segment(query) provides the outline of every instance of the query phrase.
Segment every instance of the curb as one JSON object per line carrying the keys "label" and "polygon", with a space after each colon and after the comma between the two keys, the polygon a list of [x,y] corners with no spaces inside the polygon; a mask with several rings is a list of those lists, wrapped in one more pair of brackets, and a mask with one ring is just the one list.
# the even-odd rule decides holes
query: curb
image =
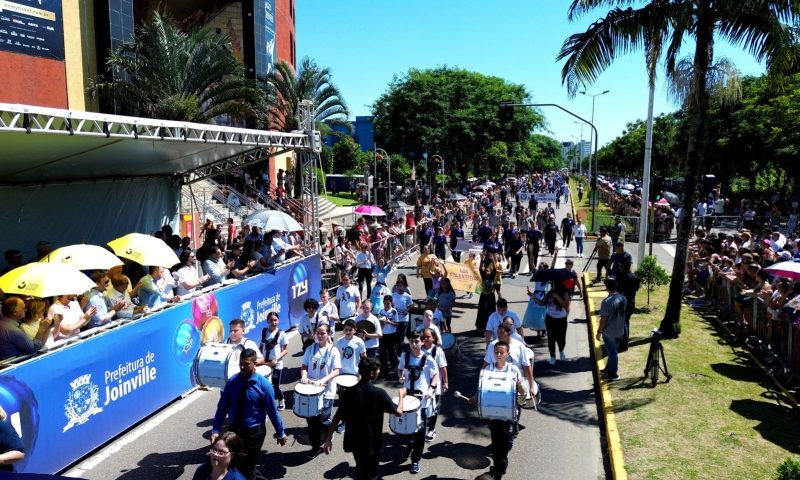
{"label": "curb", "polygon": [[591,273],[583,273],[583,294],[587,318],[589,338],[594,362],[595,377],[598,381],[598,389],[600,394],[601,412],[604,422],[607,445],[611,469],[611,478],[617,480],[627,480],[627,472],[625,468],[623,452],[615,417],[611,393],[606,383],[599,380],[601,376],[600,371],[606,365],[602,353],[602,347],[600,342],[596,341],[596,333],[599,326],[599,318],[594,314],[595,310],[593,300],[602,297],[593,289],[590,296]]}

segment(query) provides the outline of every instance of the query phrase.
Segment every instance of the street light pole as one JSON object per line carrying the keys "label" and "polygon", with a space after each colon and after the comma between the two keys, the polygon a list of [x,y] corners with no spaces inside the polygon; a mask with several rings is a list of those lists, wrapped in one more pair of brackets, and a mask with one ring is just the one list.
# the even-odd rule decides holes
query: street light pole
{"label": "street light pole", "polygon": [[[596,157],[598,138],[598,131],[593,122],[589,121],[569,110],[557,104],[551,103],[522,104],[514,103],[511,101],[501,101],[500,104],[501,110],[505,108],[524,107],[555,107],[585,123],[591,127],[594,134],[594,154]],[[595,169],[590,186],[591,190],[590,197],[596,196],[596,182],[595,178],[597,173],[595,162]],[[591,228],[593,233],[595,230],[595,223],[596,201],[591,203],[592,207],[592,224]],[[591,162],[590,164],[590,174],[591,172]]]}
{"label": "street light pole", "polygon": [[383,149],[379,148],[376,145],[375,148],[376,156],[379,151],[386,160],[387,164],[387,180],[388,186],[387,203],[391,202],[392,198],[391,173],[391,162],[390,157],[387,152]]}
{"label": "street light pole", "polygon": [[[602,92],[595,94],[590,94],[585,91],[578,92],[583,95],[592,97],[592,104],[591,123],[594,124],[595,102],[596,97],[607,94],[611,90],[606,90]],[[596,144],[594,150],[595,154],[590,161],[590,171],[591,169],[591,160],[594,160],[595,164],[595,175],[598,172],[596,154],[597,149]]]}

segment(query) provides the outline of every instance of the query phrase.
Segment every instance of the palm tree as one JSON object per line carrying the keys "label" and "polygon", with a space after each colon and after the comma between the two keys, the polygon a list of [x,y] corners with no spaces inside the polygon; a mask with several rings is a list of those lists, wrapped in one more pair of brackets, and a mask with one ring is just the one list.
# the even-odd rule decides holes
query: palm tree
{"label": "palm tree", "polygon": [[[563,44],[557,59],[567,59],[562,71],[562,79],[572,96],[584,85],[592,83],[619,55],[644,47],[649,56],[648,65],[661,58],[662,48],[667,73],[672,74],[676,69],[676,58],[684,41],[691,38],[695,47],[692,69],[692,79],[687,110],[690,120],[685,171],[685,190],[682,217],[678,227],[678,239],[668,300],[661,328],[666,337],[677,337],[680,333],[680,314],[684,278],[683,274],[688,252],[688,242],[691,232],[691,220],[705,144],[705,129],[708,107],[708,79],[710,67],[713,63],[715,37],[719,36],[733,45],[742,47],[760,61],[765,61],[770,71],[782,71],[791,65],[793,40],[790,26],[796,22],[800,13],[800,2],[772,0],[651,0],[638,8],[631,7],[633,0],[573,0],[568,12],[571,20],[599,7],[613,7],[605,16],[592,24],[585,32],[571,35]],[[650,65],[647,72],[651,74],[654,70]]]}
{"label": "palm tree", "polygon": [[[349,112],[346,104],[339,90],[332,82],[332,76],[329,69],[318,66],[314,60],[306,57],[301,60],[300,68],[295,72],[290,64],[282,61],[275,65],[274,69],[264,81],[269,101],[269,120],[271,128],[286,132],[298,129],[297,108],[302,100],[311,100],[314,105],[314,119],[317,124],[325,123],[329,126],[343,125],[349,133],[354,129],[347,119]],[[294,179],[295,183],[294,192],[299,197],[301,188],[299,172],[295,172]],[[316,128],[321,131],[327,128],[320,125]]]}
{"label": "palm tree", "polygon": [[264,110],[264,94],[254,81],[245,79],[243,66],[232,54],[229,39],[204,27],[189,33],[181,30],[174,20],[156,13],[152,22],[138,29],[133,39],[111,52],[107,65],[110,72],[116,73],[117,78],[109,81],[99,78],[90,85],[90,93],[116,103],[123,112],[153,118],[208,123],[225,114],[236,120],[258,124]]}
{"label": "palm tree", "polygon": [[266,87],[271,99],[271,126],[281,131],[289,132],[298,128],[296,115],[299,103],[304,100],[311,100],[314,104],[314,122],[325,122],[331,124],[340,124],[352,129],[352,125],[346,120],[349,113],[347,106],[339,90],[332,82],[332,76],[329,69],[318,66],[314,60],[304,57],[296,74],[291,65],[282,61],[277,64],[274,69],[266,79]]}

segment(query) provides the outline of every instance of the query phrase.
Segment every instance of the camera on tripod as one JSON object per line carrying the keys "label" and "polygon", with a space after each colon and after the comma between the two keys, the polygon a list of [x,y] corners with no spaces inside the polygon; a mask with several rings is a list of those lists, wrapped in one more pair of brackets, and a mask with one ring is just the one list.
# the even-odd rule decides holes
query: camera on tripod
{"label": "camera on tripod", "polygon": [[651,336],[653,341],[660,341],[662,336],[662,332],[657,328],[653,328],[650,333],[650,337]]}

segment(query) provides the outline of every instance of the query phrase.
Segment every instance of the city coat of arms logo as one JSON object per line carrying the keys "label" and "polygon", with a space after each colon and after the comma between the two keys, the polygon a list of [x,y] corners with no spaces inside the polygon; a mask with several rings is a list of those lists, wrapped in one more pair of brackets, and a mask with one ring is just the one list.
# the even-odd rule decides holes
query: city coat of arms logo
{"label": "city coat of arms logo", "polygon": [[70,384],[72,389],[69,393],[65,406],[65,415],[69,421],[63,429],[63,433],[77,425],[81,425],[87,422],[92,415],[102,412],[102,408],[98,407],[99,399],[99,389],[97,385],[91,382],[91,374],[85,374],[73,380]]}

